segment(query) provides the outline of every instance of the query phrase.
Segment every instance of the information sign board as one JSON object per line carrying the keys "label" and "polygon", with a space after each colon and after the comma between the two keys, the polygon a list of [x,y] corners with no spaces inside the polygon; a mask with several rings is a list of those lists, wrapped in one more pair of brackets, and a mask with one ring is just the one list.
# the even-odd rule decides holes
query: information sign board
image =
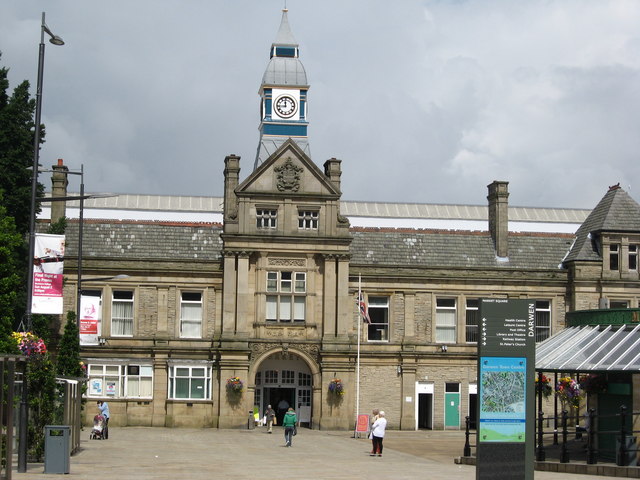
{"label": "information sign board", "polygon": [[477,458],[476,479],[488,479],[533,480],[534,462],[534,442],[535,398],[534,394],[535,376],[535,300],[509,299],[491,299],[481,299],[478,350],[478,380],[479,384]]}

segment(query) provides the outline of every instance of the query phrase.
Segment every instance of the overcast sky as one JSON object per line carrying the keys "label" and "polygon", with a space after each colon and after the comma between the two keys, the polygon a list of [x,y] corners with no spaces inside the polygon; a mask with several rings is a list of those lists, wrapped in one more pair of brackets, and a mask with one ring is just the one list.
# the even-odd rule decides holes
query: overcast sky
{"label": "overcast sky", "polygon": [[[553,1],[287,0],[289,20],[309,79],[309,135],[312,158],[320,168],[328,157],[341,158],[343,200],[461,204],[486,204],[487,184],[496,179],[510,182],[510,205],[593,208],[611,185],[618,183],[640,201],[640,1],[568,0]],[[47,134],[40,161],[47,167],[61,157],[72,170],[84,163],[86,191],[101,192],[222,196],[224,156],[233,153],[241,156],[241,179],[252,172],[259,136],[259,87],[280,22],[284,0],[112,0],[108,2],[31,0],[0,3],[0,65],[10,68],[11,89],[26,78],[35,86],[42,10],[49,28],[67,42],[60,48],[47,43],[42,118]],[[78,190],[77,179],[71,178],[70,190]],[[49,174],[40,180],[50,187]]]}

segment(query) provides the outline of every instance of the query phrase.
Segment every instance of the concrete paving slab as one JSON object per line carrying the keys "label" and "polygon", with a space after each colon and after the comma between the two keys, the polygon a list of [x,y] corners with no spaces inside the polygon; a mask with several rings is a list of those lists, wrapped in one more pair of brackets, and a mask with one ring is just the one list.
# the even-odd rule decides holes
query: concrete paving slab
{"label": "concrete paving slab", "polygon": [[[273,434],[267,434],[263,427],[252,430],[189,429],[146,427],[110,428],[110,440],[89,440],[89,430],[85,430],[81,444],[81,451],[71,457],[70,474],[64,477],[78,479],[113,478],[117,480],[173,480],[177,479],[200,480],[222,479],[245,480],[262,480],[311,479],[316,480],[427,479],[432,480],[475,479],[475,466],[454,464],[454,458],[461,455],[464,444],[464,432],[410,432],[388,431],[384,443],[383,457],[369,457],[371,442],[365,438],[354,439],[351,432],[300,429],[290,448],[285,447],[282,428],[275,428]],[[13,473],[14,480],[34,480],[61,479],[59,474],[44,474],[43,464],[29,464],[28,473]],[[585,476],[565,473],[535,472],[535,480],[578,480]],[[603,480],[615,478],[598,476],[593,479]]]}

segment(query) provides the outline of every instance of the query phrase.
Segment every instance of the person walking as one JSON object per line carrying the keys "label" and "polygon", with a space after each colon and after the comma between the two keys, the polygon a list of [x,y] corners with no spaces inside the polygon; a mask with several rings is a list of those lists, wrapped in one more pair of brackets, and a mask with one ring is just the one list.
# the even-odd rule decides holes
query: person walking
{"label": "person walking", "polygon": [[270,404],[268,406],[265,412],[266,421],[268,428],[268,433],[271,434],[272,432],[272,428],[275,421],[276,416],[276,412],[275,411]]}
{"label": "person walking", "polygon": [[373,440],[372,428],[374,423],[378,420],[379,416],[379,409],[373,409],[372,413],[369,420],[369,429],[370,433],[369,437],[372,441],[372,449],[370,453],[373,454],[375,453],[375,444]]}
{"label": "person walking", "polygon": [[284,428],[285,444],[286,447],[291,447],[292,443],[292,438],[296,433],[296,428],[297,418],[294,410],[291,406],[286,413],[282,424]]}
{"label": "person walking", "polygon": [[385,433],[387,422],[384,411],[380,411],[378,415],[379,417],[372,426],[373,453],[369,454],[374,457],[377,453],[378,458],[382,456],[383,446],[383,440]]}
{"label": "person walking", "polygon": [[97,405],[101,415],[104,417],[105,427],[104,425],[103,437],[105,440],[108,439],[108,431],[109,433],[108,426],[110,417],[110,413],[108,403],[105,401],[101,401],[97,401]]}

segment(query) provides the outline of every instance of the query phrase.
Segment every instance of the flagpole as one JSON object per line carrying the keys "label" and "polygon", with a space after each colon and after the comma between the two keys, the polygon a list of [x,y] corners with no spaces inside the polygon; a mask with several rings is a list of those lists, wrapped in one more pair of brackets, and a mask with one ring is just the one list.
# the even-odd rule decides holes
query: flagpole
{"label": "flagpole", "polygon": [[[358,309],[357,322],[358,326],[357,345],[357,354],[356,375],[357,379],[356,386],[356,430],[357,428],[357,422],[359,417],[360,399],[360,354],[361,332],[361,325],[362,321],[360,312],[361,292],[361,276],[359,273],[358,284]],[[355,437],[355,431],[354,434]]]}

